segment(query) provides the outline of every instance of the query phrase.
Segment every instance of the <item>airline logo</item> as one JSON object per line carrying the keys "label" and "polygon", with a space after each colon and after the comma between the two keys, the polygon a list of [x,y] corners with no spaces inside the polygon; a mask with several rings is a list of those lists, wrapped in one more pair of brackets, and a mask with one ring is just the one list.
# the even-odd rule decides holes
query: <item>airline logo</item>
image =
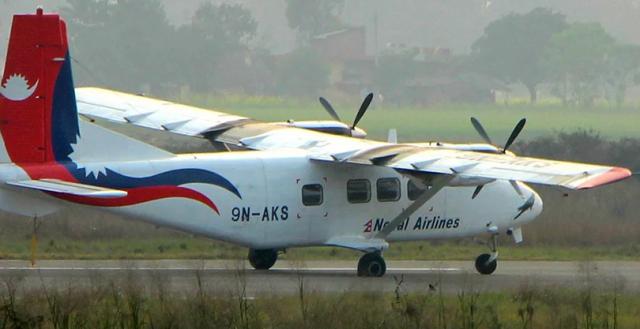
{"label": "airline logo", "polygon": [[31,97],[37,88],[39,81],[38,79],[31,87],[26,79],[23,75],[19,74],[11,74],[0,86],[0,94],[6,98],[13,101],[22,101]]}

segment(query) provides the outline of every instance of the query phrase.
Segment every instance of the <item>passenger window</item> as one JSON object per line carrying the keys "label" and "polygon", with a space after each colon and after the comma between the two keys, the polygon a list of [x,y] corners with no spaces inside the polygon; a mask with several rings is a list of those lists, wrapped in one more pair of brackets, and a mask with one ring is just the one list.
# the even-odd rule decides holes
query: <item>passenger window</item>
{"label": "passenger window", "polygon": [[365,203],[370,201],[371,195],[371,189],[369,180],[365,179],[355,179],[347,181],[347,198],[350,203]]}
{"label": "passenger window", "polygon": [[302,201],[305,206],[315,206],[323,204],[323,189],[322,185],[318,184],[309,184],[302,187]]}
{"label": "passenger window", "polygon": [[396,178],[382,178],[377,180],[376,186],[377,188],[377,197],[378,201],[384,202],[395,201],[399,200],[400,196],[400,181]]}
{"label": "passenger window", "polygon": [[425,189],[418,186],[411,180],[408,181],[407,189],[407,193],[409,200],[414,201],[419,198],[421,194],[425,191]]}

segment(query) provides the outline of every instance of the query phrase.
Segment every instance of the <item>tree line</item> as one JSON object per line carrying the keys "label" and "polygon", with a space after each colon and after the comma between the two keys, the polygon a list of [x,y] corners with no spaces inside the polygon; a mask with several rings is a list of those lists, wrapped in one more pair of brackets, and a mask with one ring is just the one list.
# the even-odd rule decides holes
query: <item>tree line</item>
{"label": "tree line", "polygon": [[[287,14],[291,27],[297,30],[300,36],[300,47],[286,56],[273,56],[265,49],[249,46],[256,35],[258,24],[248,9],[236,4],[225,4],[215,5],[205,1],[199,6],[188,23],[180,26],[171,25],[160,0],[68,0],[66,5],[60,11],[67,20],[77,81],[82,85],[98,85],[138,93],[146,92],[163,95],[174,95],[186,88],[192,91],[205,93],[230,91],[251,94],[309,94],[325,87],[328,82],[329,68],[309,47],[306,41],[317,32],[330,27],[327,23],[343,0],[323,2],[300,0],[287,0],[290,5]],[[302,17],[311,14],[318,22],[310,22]]]}
{"label": "tree line", "polygon": [[552,94],[560,98],[565,105],[591,106],[597,98],[603,98],[619,106],[624,103],[626,90],[631,86],[640,84],[640,46],[621,42],[610,36],[600,24],[580,22],[569,23],[564,15],[542,8],[537,8],[525,14],[510,14],[489,24],[480,38],[472,46],[471,60],[474,68],[506,83],[522,83],[529,91],[531,103],[537,102],[539,87],[544,84],[548,85]]}
{"label": "tree line", "polygon": [[[286,0],[286,15],[289,25],[298,35],[297,48],[287,55],[274,55],[250,42],[256,37],[258,25],[250,11],[240,5],[201,3],[189,22],[180,26],[171,26],[160,0],[69,0],[61,12],[68,20],[76,76],[80,85],[98,85],[138,93],[150,93],[167,96],[179,94],[185,89],[200,93],[225,92],[249,94],[315,97],[329,86],[330,66],[310,45],[312,36],[346,26],[339,18],[345,0],[316,1],[302,0]],[[376,62],[369,88],[381,92],[387,101],[400,102],[422,94],[424,89],[410,87],[417,82],[425,84],[442,77],[474,83],[478,80],[473,74],[493,79],[506,85],[523,84],[529,92],[531,102],[536,103],[541,87],[561,99],[565,105],[591,106],[597,99],[604,99],[619,106],[624,103],[627,88],[640,84],[640,46],[623,43],[610,36],[599,23],[568,22],[564,15],[541,7],[524,14],[509,14],[489,24],[482,35],[472,46],[471,54],[452,56],[444,60],[418,61],[411,49],[403,52],[383,51]],[[481,99],[489,87],[480,83]]]}

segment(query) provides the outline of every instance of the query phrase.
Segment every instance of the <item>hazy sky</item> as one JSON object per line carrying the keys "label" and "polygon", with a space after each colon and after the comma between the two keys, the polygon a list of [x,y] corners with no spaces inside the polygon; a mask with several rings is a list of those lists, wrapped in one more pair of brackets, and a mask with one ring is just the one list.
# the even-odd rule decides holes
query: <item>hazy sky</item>
{"label": "hazy sky", "polygon": [[[401,43],[411,46],[452,48],[456,53],[467,52],[470,46],[482,33],[485,26],[492,21],[511,12],[525,12],[537,7],[547,7],[563,13],[572,21],[599,21],[614,36],[626,42],[640,43],[640,0],[393,0],[346,0],[343,12],[343,20],[350,25],[363,25],[367,27],[368,35],[368,49],[371,53],[374,47],[373,28],[376,18],[378,23],[378,49],[382,48],[388,43]],[[295,32],[289,29],[285,15],[285,0],[210,0],[214,3],[234,3],[241,4],[251,10],[259,24],[259,30],[254,45],[266,48],[275,53],[285,53],[295,46]],[[55,10],[64,0],[0,0],[0,57],[4,57],[11,15],[16,12],[32,12],[38,4],[44,4],[45,9]],[[187,23],[200,3],[207,0],[163,0],[170,21],[177,25]]]}

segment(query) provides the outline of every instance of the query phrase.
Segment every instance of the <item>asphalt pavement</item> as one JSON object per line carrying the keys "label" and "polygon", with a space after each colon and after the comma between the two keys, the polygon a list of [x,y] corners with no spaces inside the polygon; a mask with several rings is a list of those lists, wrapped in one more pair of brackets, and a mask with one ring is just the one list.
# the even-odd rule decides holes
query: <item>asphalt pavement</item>
{"label": "asphalt pavement", "polygon": [[464,291],[514,291],[528,287],[545,288],[583,288],[588,287],[609,290],[615,287],[629,291],[640,291],[640,261],[562,262],[520,261],[500,261],[496,272],[491,275],[481,275],[475,272],[472,261],[387,261],[387,274],[381,278],[362,278],[356,276],[355,266],[357,261],[319,261],[295,262],[279,261],[273,269],[266,271],[252,270],[246,261],[168,260],[40,260],[33,267],[28,261],[0,260],[0,289],[15,287],[28,290],[47,289],[70,289],[102,287],[111,285],[143,287],[147,292],[164,291],[176,293],[189,293],[201,288],[210,293],[225,295],[236,295],[242,293],[247,296],[299,293],[301,286],[306,292],[339,293],[347,291],[360,292],[392,292],[398,289],[407,292],[432,291],[440,289],[446,293],[458,293]]}

